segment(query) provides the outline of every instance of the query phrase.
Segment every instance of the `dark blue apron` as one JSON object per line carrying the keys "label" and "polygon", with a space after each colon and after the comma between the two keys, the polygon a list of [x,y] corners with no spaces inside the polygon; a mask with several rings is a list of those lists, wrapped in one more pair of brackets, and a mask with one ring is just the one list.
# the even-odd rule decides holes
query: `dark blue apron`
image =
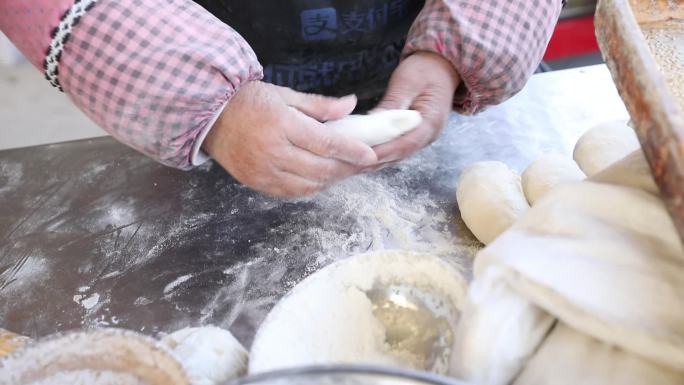
{"label": "dark blue apron", "polygon": [[300,91],[339,96],[355,93],[359,98],[359,110],[371,109],[382,95],[392,71],[396,68],[409,29],[425,2],[418,0],[364,0],[356,1],[334,0],[287,0],[275,1],[255,0],[245,1],[223,0],[195,0],[201,5],[239,32],[253,48],[264,68],[265,81]]}

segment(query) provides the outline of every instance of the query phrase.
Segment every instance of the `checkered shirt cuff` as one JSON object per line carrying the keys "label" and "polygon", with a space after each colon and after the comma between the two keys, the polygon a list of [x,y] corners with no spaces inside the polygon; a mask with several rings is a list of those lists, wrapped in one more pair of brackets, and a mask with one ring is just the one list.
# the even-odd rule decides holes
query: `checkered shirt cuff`
{"label": "checkered shirt cuff", "polygon": [[454,108],[462,114],[474,114],[489,106],[501,103],[520,91],[541,61],[564,3],[559,0],[493,0],[489,1],[471,0],[427,0],[425,6],[411,28],[403,54],[404,58],[418,51],[427,51],[440,54],[451,62],[461,77],[463,82],[454,99]]}
{"label": "checkered shirt cuff", "polygon": [[81,110],[118,140],[167,165],[182,169],[190,168],[204,159],[200,150],[201,142],[232,95],[246,82],[262,78],[262,69],[253,51],[239,34],[190,0],[98,0],[73,26],[58,57],[58,83]]}

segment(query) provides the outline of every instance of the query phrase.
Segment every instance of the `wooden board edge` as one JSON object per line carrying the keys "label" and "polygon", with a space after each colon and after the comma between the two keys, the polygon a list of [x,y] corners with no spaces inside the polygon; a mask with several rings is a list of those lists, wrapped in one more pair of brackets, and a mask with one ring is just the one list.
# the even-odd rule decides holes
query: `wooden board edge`
{"label": "wooden board edge", "polygon": [[631,117],[634,127],[661,193],[674,222],[681,239],[684,240],[684,119],[649,49],[634,15],[627,0],[599,0],[595,20],[597,38],[602,54]]}

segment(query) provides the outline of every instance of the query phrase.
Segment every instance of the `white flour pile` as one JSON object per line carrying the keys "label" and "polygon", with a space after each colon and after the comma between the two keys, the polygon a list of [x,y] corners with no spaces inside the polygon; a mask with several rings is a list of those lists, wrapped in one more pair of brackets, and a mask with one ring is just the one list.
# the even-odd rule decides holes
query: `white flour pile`
{"label": "white flour pile", "polygon": [[399,249],[431,253],[435,255],[457,257],[472,257],[480,245],[470,239],[460,240],[455,237],[447,216],[447,207],[433,200],[427,192],[417,194],[406,185],[405,179],[386,177],[376,177],[360,176],[346,181],[311,199],[320,205],[322,210],[338,213],[340,217],[354,218],[356,227],[344,234],[321,227],[313,227],[306,230],[313,233],[320,241],[323,251],[318,257],[316,262],[321,266],[336,259],[334,253],[325,252],[325,245],[335,246],[342,245],[345,249],[355,244],[359,246],[358,251],[392,249]]}
{"label": "white flour pile", "polygon": [[[306,279],[294,288],[270,313],[259,329],[250,353],[249,372],[254,373],[304,365],[346,363],[391,365],[447,373],[451,343],[436,357],[430,357],[437,337],[447,338],[455,328],[466,289],[466,281],[459,270],[433,256],[399,251],[384,251],[356,256],[329,266]],[[428,303],[424,314],[431,314],[429,322],[411,315],[416,306],[405,302],[405,296],[392,291],[387,300],[373,299],[375,290],[383,291],[396,285],[409,288],[424,303]],[[413,326],[426,330],[426,324],[433,329],[443,324],[445,328],[439,337],[406,331]],[[399,307],[391,314],[382,311],[385,306],[390,306],[390,301]]]}

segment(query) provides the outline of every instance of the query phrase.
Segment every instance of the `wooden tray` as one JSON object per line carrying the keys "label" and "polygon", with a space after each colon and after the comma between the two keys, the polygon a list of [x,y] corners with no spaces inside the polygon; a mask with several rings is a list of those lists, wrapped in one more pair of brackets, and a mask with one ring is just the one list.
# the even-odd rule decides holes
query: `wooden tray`
{"label": "wooden tray", "polygon": [[684,0],[599,0],[595,21],[599,45],[621,96],[625,103],[655,179],[681,237],[684,241]]}

